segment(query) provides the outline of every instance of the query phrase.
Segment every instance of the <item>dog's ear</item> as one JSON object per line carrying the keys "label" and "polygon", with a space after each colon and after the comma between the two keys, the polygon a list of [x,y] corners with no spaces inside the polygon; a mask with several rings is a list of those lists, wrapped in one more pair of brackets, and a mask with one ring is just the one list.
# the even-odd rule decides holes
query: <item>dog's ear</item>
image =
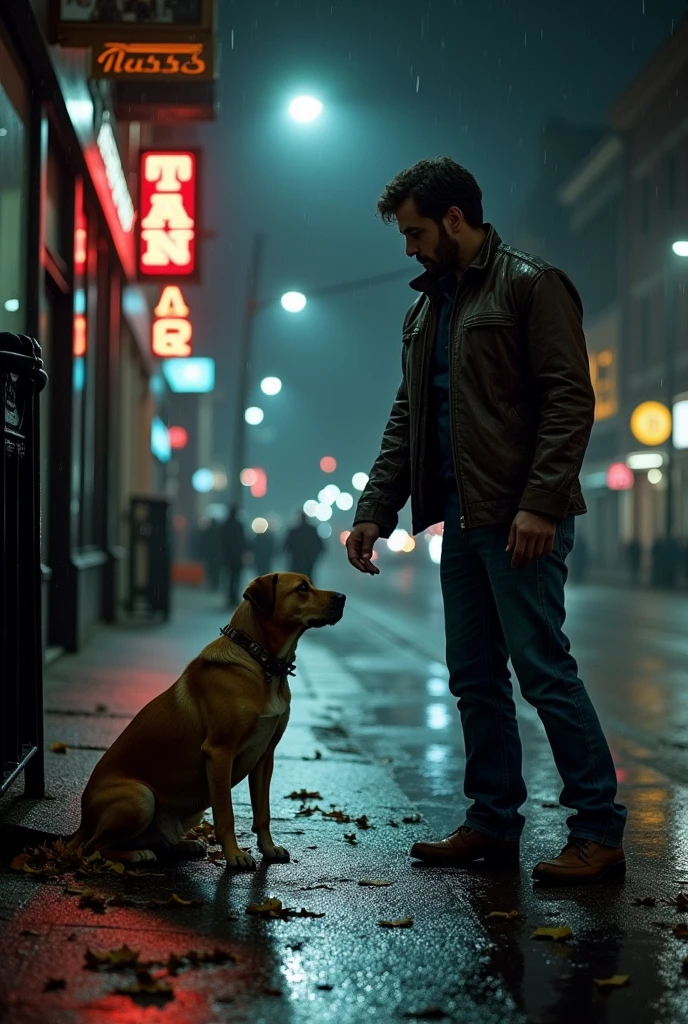
{"label": "dog's ear", "polygon": [[274,615],[276,605],[278,574],[276,573],[269,576],[264,576],[256,578],[250,583],[243,596],[248,601],[264,616],[270,618]]}

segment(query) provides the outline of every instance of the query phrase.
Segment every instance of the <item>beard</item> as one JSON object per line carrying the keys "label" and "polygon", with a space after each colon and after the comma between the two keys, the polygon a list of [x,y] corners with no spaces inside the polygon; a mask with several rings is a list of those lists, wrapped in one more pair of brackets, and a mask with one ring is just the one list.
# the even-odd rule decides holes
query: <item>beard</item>
{"label": "beard", "polygon": [[438,226],[439,234],[438,242],[432,257],[426,257],[425,270],[437,278],[455,270],[458,265],[459,255],[459,244],[450,237],[443,224],[439,222]]}

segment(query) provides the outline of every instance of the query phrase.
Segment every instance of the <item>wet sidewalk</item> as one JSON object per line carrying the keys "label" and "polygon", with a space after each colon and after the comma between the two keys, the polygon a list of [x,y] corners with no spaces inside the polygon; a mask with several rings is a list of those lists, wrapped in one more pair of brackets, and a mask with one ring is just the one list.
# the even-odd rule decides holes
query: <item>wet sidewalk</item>
{"label": "wet sidewalk", "polygon": [[[687,789],[651,766],[641,747],[622,735],[612,735],[617,763],[623,762],[622,797],[631,807],[627,885],[580,890],[535,890],[529,879],[531,863],[562,845],[565,813],[555,805],[560,787],[538,722],[526,714],[522,726],[530,795],[521,873],[504,878],[483,869],[437,871],[412,866],[407,850],[416,838],[445,834],[462,820],[461,755],[442,663],[431,660],[438,639],[427,631],[416,637],[402,611],[393,615],[371,601],[355,580],[345,619],[337,627],[305,635],[299,647],[290,725],[277,751],[272,789],[273,835],[292,852],[291,864],[260,867],[254,874],[228,874],[221,859],[151,865],[152,874],[99,874],[91,878],[39,881],[6,868],[11,852],[77,828],[79,795],[94,763],[137,710],[170,683],[225,621],[216,596],[202,592],[177,591],[174,618],[168,625],[104,628],[84,653],[56,661],[46,676],[46,743],[66,743],[66,754],[48,753],[48,800],[26,801],[18,785],[0,804],[2,860],[0,879],[0,1018],[9,1024],[136,1021],[169,1022],[342,1022],[366,1020],[443,1019],[467,1022],[671,1022],[687,1019],[688,975],[681,971],[688,947],[674,932],[688,917],[666,901],[688,886],[688,849],[685,842],[669,845],[663,832],[667,813],[677,821],[688,806]],[[102,953],[126,946],[138,953],[159,992],[129,991],[141,985],[133,967],[87,969],[87,951]],[[247,905],[271,898],[312,916],[266,919],[246,914]],[[240,841],[251,846],[249,793],[244,782],[232,792]],[[535,928],[567,926],[573,934],[564,941],[531,939]],[[608,990],[596,980],[629,974],[628,986]],[[295,801],[286,796],[304,789],[317,796]],[[383,927],[379,921],[409,921],[408,927]],[[654,900],[654,905],[634,906],[634,898]],[[95,895],[69,893],[69,889],[94,889]],[[487,916],[513,910],[512,918]]]}

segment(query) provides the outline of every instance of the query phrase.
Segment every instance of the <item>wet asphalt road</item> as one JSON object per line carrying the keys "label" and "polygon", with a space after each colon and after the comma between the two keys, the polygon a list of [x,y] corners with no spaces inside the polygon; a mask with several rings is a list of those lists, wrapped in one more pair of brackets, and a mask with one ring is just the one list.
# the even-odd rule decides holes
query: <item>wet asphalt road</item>
{"label": "wet asphalt road", "polygon": [[[319,583],[348,593],[347,615],[337,627],[308,634],[300,648],[292,720],[278,755],[273,794],[274,833],[292,850],[293,862],[235,878],[210,862],[165,866],[165,878],[98,880],[98,885],[134,893],[139,902],[174,891],[205,900],[204,905],[175,911],[111,907],[102,915],[83,908],[57,884],[0,874],[0,995],[3,1021],[112,1022],[240,1022],[400,1021],[405,1014],[446,1011],[446,1020],[666,1024],[688,1020],[687,942],[675,937],[673,929],[688,917],[665,902],[688,888],[688,596],[585,585],[569,587],[569,629],[574,651],[608,733],[617,765],[621,797],[629,808],[627,882],[587,889],[537,890],[529,879],[532,864],[564,843],[566,811],[555,806],[561,786],[535,711],[519,700],[525,776],[529,787],[521,871],[504,877],[482,870],[412,868],[407,852],[414,839],[444,836],[461,822],[463,750],[454,699],[447,693],[437,569],[422,560],[398,557],[375,579],[361,577],[333,557],[321,570]],[[82,656],[58,660],[46,679],[47,741],[61,739],[71,747],[67,756],[48,755],[50,801],[35,803],[9,797],[0,804],[2,851],[38,835],[19,828],[68,833],[77,824],[79,791],[100,751],[108,745],[135,710],[168,684],[223,621],[215,594],[180,593],[173,624],[106,631]],[[173,981],[174,998],[149,1007],[114,991],[123,978],[83,971],[84,948],[114,948],[124,941],[150,959],[187,948],[220,946],[240,958],[236,965],[184,972]],[[297,814],[298,806],[283,795],[304,786],[323,795],[313,803],[369,816],[372,829]],[[245,905],[264,896],[278,896],[285,905],[324,913],[324,918],[265,922],[245,916]],[[530,939],[534,927],[569,924],[574,936],[563,944]],[[630,974],[629,986],[603,994],[593,979]],[[249,828],[247,793],[240,786],[233,797],[241,830]],[[384,930],[380,918],[414,917],[409,929]],[[512,921],[485,918],[493,910],[519,910],[521,917]],[[65,977],[65,990],[42,992],[48,976]],[[393,885],[378,889],[357,886],[366,878],[385,878]],[[632,905],[635,897],[655,897],[655,907]],[[402,822],[418,812],[424,819],[415,825]],[[109,712],[92,714],[101,701]]]}

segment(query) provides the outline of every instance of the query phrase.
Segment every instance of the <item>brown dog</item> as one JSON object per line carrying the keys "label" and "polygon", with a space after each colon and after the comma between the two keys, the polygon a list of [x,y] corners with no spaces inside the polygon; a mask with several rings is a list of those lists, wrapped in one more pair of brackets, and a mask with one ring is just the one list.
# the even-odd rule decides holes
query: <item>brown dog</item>
{"label": "brown dog", "polygon": [[288,851],[274,844],[270,830],[269,790],[275,749],[289,720],[291,696],[287,677],[299,637],[309,628],[337,623],[343,614],[345,595],[315,589],[306,577],[291,572],[258,577],[248,587],[240,604],[224,634],[206,646],[172,686],[143,707],[97,764],[83,794],[81,825],[69,844],[72,850],[82,845],[86,854],[96,851],[109,858],[124,861],[155,860],[153,846],[162,845],[188,856],[204,852],[201,844],[184,836],[200,822],[207,807],[212,806],[216,837],[222,845],[228,868],[255,868],[255,860],[237,844],[230,788],[248,776],[255,834],[260,851],[266,860],[289,861]]}

